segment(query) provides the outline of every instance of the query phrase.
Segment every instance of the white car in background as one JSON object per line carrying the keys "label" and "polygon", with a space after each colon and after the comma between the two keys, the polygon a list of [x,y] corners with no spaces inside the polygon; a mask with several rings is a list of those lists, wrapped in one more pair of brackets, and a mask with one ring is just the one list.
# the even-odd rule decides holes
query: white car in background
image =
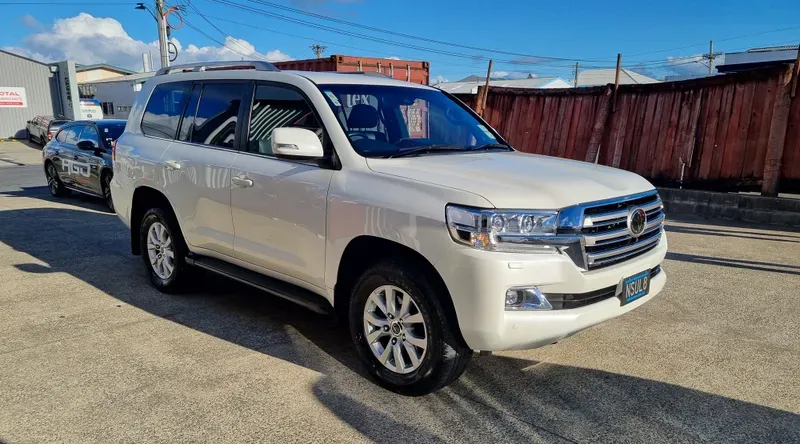
{"label": "white car in background", "polygon": [[190,266],[227,276],[349,323],[352,339],[365,368],[385,387],[410,396],[430,393],[458,379],[474,352],[533,348],[546,345],[641,306],[661,291],[667,279],[660,266],[667,251],[662,203],[653,185],[633,173],[587,163],[515,152],[500,135],[460,102],[438,89],[377,76],[313,72],[282,72],[265,62],[222,62],[162,69],[143,86],[114,152],[113,200],[119,217],[130,228],[132,252],[141,255],[152,284],[164,292],[178,291],[187,281]]}

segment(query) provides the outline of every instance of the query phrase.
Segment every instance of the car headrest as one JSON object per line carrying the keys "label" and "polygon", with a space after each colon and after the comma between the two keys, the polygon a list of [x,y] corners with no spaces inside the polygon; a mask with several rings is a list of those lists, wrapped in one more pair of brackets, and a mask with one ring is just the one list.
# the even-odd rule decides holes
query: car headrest
{"label": "car headrest", "polygon": [[372,106],[365,104],[356,104],[352,109],[347,119],[347,124],[350,129],[358,128],[360,129],[373,128],[377,126],[379,118],[377,110]]}

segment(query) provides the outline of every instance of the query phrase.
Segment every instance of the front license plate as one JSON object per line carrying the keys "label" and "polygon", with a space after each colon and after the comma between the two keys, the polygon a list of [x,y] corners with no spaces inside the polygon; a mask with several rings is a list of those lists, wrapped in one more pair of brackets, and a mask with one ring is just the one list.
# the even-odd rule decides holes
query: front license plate
{"label": "front license plate", "polygon": [[650,272],[648,270],[627,278],[623,282],[622,291],[619,297],[621,301],[621,305],[624,305],[642,297],[647,295],[649,293],[650,279]]}

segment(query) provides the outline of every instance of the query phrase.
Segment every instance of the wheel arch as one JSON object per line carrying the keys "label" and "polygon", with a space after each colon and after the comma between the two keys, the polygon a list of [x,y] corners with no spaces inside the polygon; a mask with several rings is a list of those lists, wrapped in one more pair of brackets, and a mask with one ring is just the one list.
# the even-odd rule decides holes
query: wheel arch
{"label": "wheel arch", "polygon": [[345,248],[340,260],[337,272],[337,278],[334,288],[334,308],[339,319],[347,320],[347,311],[353,285],[365,270],[371,265],[379,261],[388,259],[414,265],[416,270],[422,273],[436,289],[439,304],[443,311],[452,334],[461,345],[467,347],[461,332],[452,298],[444,281],[432,263],[420,253],[409,247],[394,241],[371,235],[361,235],[352,239]]}
{"label": "wheel arch", "polygon": [[141,255],[141,250],[138,237],[139,233],[139,228],[147,210],[154,207],[160,207],[167,211],[177,219],[174,209],[166,196],[161,192],[149,186],[139,186],[134,191],[131,204],[130,219],[130,243],[132,255]]}

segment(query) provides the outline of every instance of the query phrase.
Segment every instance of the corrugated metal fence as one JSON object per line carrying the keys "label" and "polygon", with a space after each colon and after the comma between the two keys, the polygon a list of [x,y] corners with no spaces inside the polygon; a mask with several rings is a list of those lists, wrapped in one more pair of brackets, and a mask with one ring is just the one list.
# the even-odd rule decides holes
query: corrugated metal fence
{"label": "corrugated metal fence", "polygon": [[[688,81],[641,85],[621,85],[614,105],[612,85],[592,88],[533,90],[490,88],[483,117],[520,151],[590,161],[630,170],[661,184],[678,183],[684,163],[684,184],[717,189],[744,189],[776,187],[780,178],[781,191],[797,191],[800,187],[800,99],[790,99],[791,68],[785,66]],[[467,98],[469,106],[474,106],[472,99]]]}

